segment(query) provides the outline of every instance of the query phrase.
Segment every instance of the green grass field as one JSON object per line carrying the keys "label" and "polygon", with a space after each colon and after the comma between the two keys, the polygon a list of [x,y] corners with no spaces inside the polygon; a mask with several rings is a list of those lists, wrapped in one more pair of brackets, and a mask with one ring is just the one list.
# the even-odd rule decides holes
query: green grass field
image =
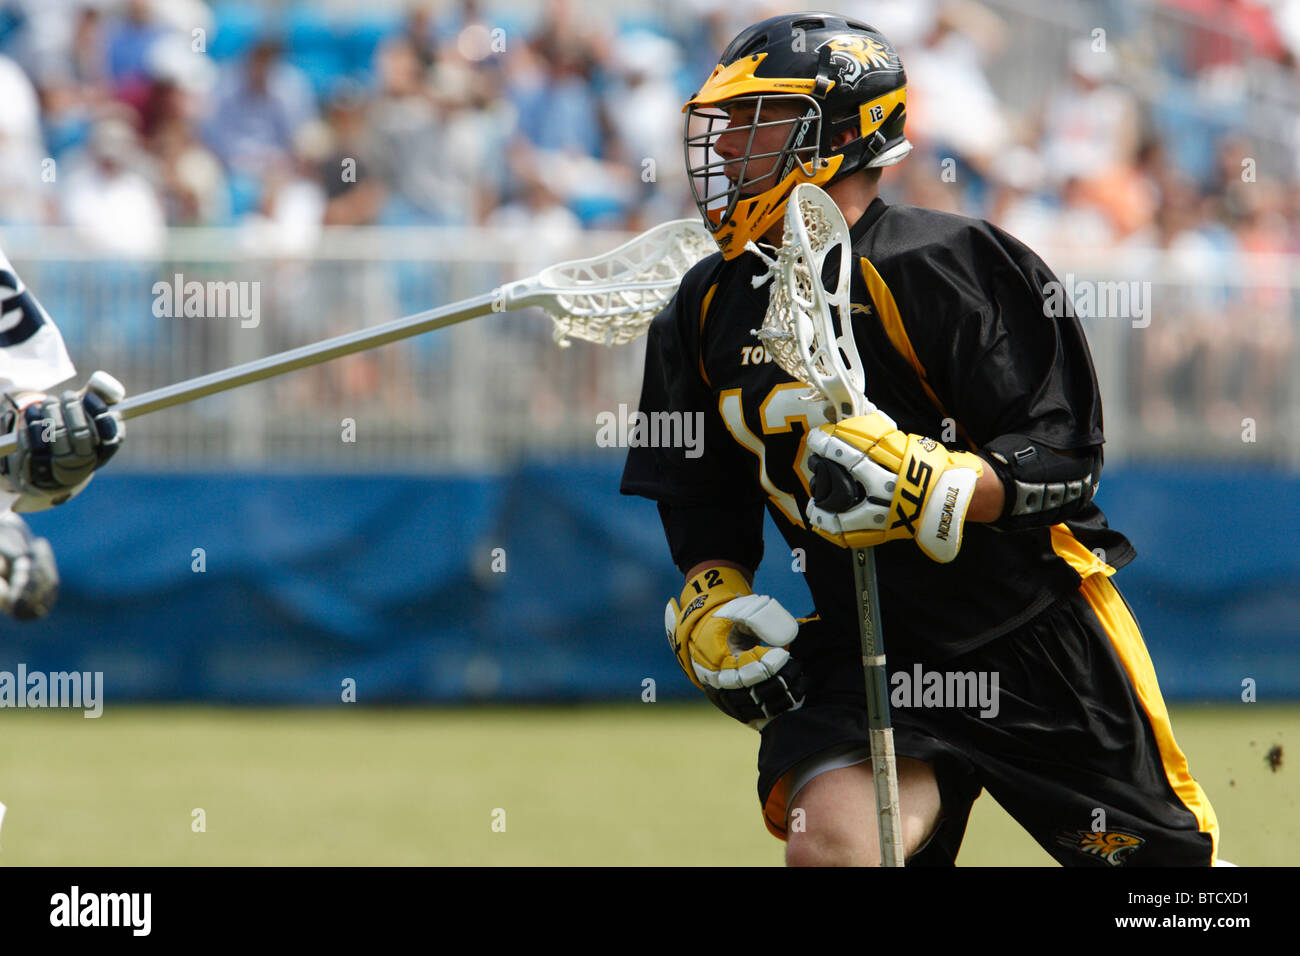
{"label": "green grass field", "polygon": [[[762,827],[755,790],[756,735],[704,706],[643,704],[618,707],[372,710],[109,708],[99,720],[64,711],[0,711],[0,801],[8,806],[0,834],[0,865],[779,865],[783,848]],[[1294,865],[1300,861],[1300,788],[1286,751],[1300,738],[1300,709],[1240,705],[1173,709],[1174,732],[1219,815],[1222,856],[1242,865]],[[977,800],[960,865],[1055,865],[986,794]],[[1283,765],[1273,772],[1264,755],[1276,743],[1284,748]],[[194,831],[195,809],[203,810],[205,831]],[[504,810],[504,833],[492,828],[497,810]]]}

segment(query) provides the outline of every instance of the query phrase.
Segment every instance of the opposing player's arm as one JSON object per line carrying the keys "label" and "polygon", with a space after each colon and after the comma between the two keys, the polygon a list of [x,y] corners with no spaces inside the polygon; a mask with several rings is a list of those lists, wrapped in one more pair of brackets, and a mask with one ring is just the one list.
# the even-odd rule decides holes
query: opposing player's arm
{"label": "opposing player's arm", "polygon": [[124,398],[124,389],[116,379],[102,371],[95,372],[82,392],[67,390],[60,395],[49,395],[39,392],[21,392],[4,395],[0,409],[0,431],[15,433],[19,443],[15,451],[0,459],[0,487],[18,496],[12,509],[19,512],[40,511],[66,502],[85,488],[96,470],[109,461],[121,445],[125,434],[122,416],[112,408]]}
{"label": "opposing player's arm", "polygon": [[12,433],[18,442],[15,450],[0,458],[0,491],[17,497],[11,504],[15,511],[38,511],[64,503],[83,489],[96,469],[108,461],[121,445],[125,431],[120,413],[112,408],[124,398],[124,387],[107,372],[96,371],[81,392],[65,391],[61,395],[45,394],[45,389],[76,374],[55,324],[0,250],[0,313],[5,317],[0,335],[0,433]]}
{"label": "opposing player's arm", "polygon": [[45,616],[56,601],[60,582],[53,552],[47,540],[34,535],[21,517],[10,512],[0,512],[0,609],[21,621]]}

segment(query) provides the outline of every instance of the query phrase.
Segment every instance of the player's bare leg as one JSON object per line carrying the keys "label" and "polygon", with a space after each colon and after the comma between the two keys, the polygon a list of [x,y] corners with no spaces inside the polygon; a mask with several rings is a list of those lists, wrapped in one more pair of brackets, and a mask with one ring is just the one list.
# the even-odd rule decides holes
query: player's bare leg
{"label": "player's bare leg", "polygon": [[[856,765],[828,771],[809,780],[794,796],[790,804],[790,822],[786,850],[786,864],[792,866],[879,866],[880,851],[871,763],[867,761]],[[916,759],[899,757],[897,761],[904,853],[907,857],[923,846],[937,827],[941,814],[941,803],[936,779],[931,764]]]}

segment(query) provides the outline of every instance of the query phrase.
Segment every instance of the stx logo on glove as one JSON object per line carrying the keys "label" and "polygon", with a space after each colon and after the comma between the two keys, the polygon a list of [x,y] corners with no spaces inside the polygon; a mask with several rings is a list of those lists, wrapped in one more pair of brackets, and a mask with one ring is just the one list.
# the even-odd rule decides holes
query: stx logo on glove
{"label": "stx logo on glove", "polygon": [[807,453],[838,465],[862,491],[848,505],[837,500],[832,511],[830,506],[833,496],[810,500],[806,510],[813,531],[844,548],[872,547],[900,538],[912,538],[927,556],[941,564],[955,560],[961,544],[965,517],[984,466],[978,455],[948,451],[942,444],[926,436],[903,434],[888,416],[878,411],[812,430],[807,437]]}
{"label": "stx logo on glove", "polygon": [[[920,458],[914,458],[908,464],[906,475],[901,477],[905,480],[899,490],[896,511],[899,517],[890,527],[890,531],[904,526],[913,537],[918,533],[914,522],[920,515],[927,495],[933,474],[932,466]],[[904,510],[904,502],[914,505],[910,517]]]}

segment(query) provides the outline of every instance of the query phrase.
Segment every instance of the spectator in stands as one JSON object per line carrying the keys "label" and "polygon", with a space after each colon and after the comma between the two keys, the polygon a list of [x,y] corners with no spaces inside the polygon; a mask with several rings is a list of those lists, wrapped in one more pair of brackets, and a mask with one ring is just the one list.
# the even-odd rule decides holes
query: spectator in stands
{"label": "spectator in stands", "polygon": [[[1285,258],[1291,250],[1291,225],[1285,217],[1284,187],[1269,177],[1258,178],[1255,182],[1243,183],[1236,177],[1239,187],[1233,207],[1233,230],[1246,266],[1237,319],[1230,337],[1235,344],[1224,350],[1223,367],[1213,370],[1220,377],[1213,383],[1224,400],[1217,417],[1230,424],[1248,416],[1267,419],[1282,412],[1295,337],[1292,326],[1300,313],[1294,309],[1293,264]],[[1229,399],[1240,396],[1235,404]],[[1240,369],[1231,368],[1235,361]]]}
{"label": "spectator in stands", "polygon": [[1037,152],[1018,144],[1006,150],[1003,157],[993,169],[993,189],[987,216],[989,220],[1044,256],[1049,266],[1058,267],[1054,254],[1059,236],[1059,210],[1055,195],[1045,185],[1045,174]]}
{"label": "spectator in stands", "polygon": [[264,170],[291,162],[295,139],[302,126],[316,118],[316,105],[309,83],[299,70],[282,61],[280,43],[266,38],[258,42],[241,65],[225,67],[218,81],[212,111],[204,125],[204,139],[222,161],[231,175],[236,215],[257,206],[260,180]]}
{"label": "spectator in stands", "polygon": [[92,6],[86,6],[78,12],[67,58],[67,72],[72,83],[85,90],[111,90],[112,82],[109,71],[108,44],[104,37],[104,24],[100,10]]}
{"label": "spectator in stands", "polygon": [[982,7],[966,4],[949,6],[939,13],[920,47],[907,51],[904,57],[909,87],[908,137],[961,166],[957,181],[963,190],[974,190],[971,200],[978,205],[982,188],[1007,145],[1010,132],[1001,106],[982,65],[986,58],[995,57],[1004,43],[1004,27],[999,20]]}
{"label": "spectator in stands", "polygon": [[517,131],[518,116],[500,94],[498,74],[483,61],[475,63],[465,60],[457,50],[449,50],[433,73],[431,80],[443,133],[445,177],[455,186],[456,220],[462,222],[482,223],[511,185],[505,164],[501,161]]}
{"label": "spectator in stands", "polygon": [[1084,179],[1076,177],[1066,181],[1061,188],[1058,226],[1060,237],[1056,246],[1062,258],[1066,259],[1073,255],[1095,255],[1111,246],[1118,238],[1110,219],[1096,203],[1092,193]]}
{"label": "spectator in stands", "polygon": [[413,46],[406,37],[398,36],[385,43],[376,54],[376,72],[380,90],[368,107],[368,136],[373,145],[376,169],[388,190],[388,197],[379,222],[390,225],[439,225],[455,223],[459,184],[450,182],[446,170],[447,159],[438,109]]}
{"label": "spectator in stands", "polygon": [[1280,38],[1286,49],[1293,64],[1300,59],[1300,0],[1275,0],[1273,7],[1273,18]]}
{"label": "spectator in stands", "polygon": [[1134,155],[1112,165],[1096,171],[1094,175],[1080,181],[1080,198],[1104,215],[1118,242],[1150,228],[1160,199],[1159,184],[1151,175],[1152,168],[1158,168],[1162,149],[1161,143],[1153,138],[1146,138],[1136,145]]}
{"label": "spectator in stands", "polygon": [[161,194],[169,225],[226,225],[231,219],[230,190],[225,172],[216,154],[202,142],[198,127],[205,98],[215,80],[215,69],[206,57],[196,56],[187,42],[174,34],[155,43],[149,57],[150,85],[142,103],[142,133],[145,147],[157,161]]}
{"label": "spectator in stands", "polygon": [[323,218],[324,226],[368,225],[374,223],[387,197],[387,191],[377,172],[366,124],[366,102],[357,82],[344,80],[337,85],[327,105],[326,120],[329,137],[327,154],[319,172],[319,179],[325,192],[326,203]]}
{"label": "spectator in stands", "polygon": [[904,164],[897,169],[886,170],[887,176],[882,178],[882,192],[887,191],[886,202],[920,206],[954,214],[968,214],[972,211],[964,205],[963,182],[941,176],[943,157],[931,154],[930,161]]}
{"label": "spectator in stands", "polygon": [[434,66],[438,58],[438,45],[437,26],[434,16],[434,4],[427,2],[417,2],[411,7],[405,23],[404,34],[423,72],[428,73]]}
{"label": "spectator in stands", "polygon": [[1043,130],[1041,148],[1047,173],[1056,184],[1063,184],[1074,178],[1089,178],[1099,170],[1110,169],[1135,154],[1139,138],[1139,112],[1131,94],[1113,82],[1116,64],[1114,51],[1094,49],[1091,41],[1081,40],[1072,46],[1069,58],[1069,78],[1065,87],[1051,92],[1043,106],[1041,126]]}
{"label": "spectator in stands", "polygon": [[158,162],[161,195],[169,225],[207,226],[228,224],[231,217],[229,188],[224,170],[216,155],[201,141],[185,89],[173,80],[157,81],[151,91],[147,146]]}
{"label": "spectator in stands", "polygon": [[519,198],[497,208],[487,219],[487,225],[528,237],[527,249],[533,250],[532,263],[521,263],[521,269],[527,275],[551,263],[556,250],[565,248],[581,231],[581,222],[563,203],[529,160],[527,147],[519,143],[514,151],[510,165],[517,181],[523,184],[522,193]]}
{"label": "spectator in stands", "polygon": [[511,92],[520,118],[521,131],[537,148],[593,158],[600,158],[604,151],[600,105],[593,90],[594,64],[585,49],[575,41],[557,38],[552,42],[539,42],[534,46],[541,69],[527,87],[516,86]]}
{"label": "spectator in stands", "polygon": [[42,180],[42,165],[46,152],[42,134],[40,109],[35,88],[18,64],[7,57],[0,56],[0,102],[5,106],[0,112],[0,224],[37,224],[47,219],[46,194]]}
{"label": "spectator in stands", "polygon": [[110,21],[106,30],[105,64],[115,97],[136,106],[145,95],[149,82],[148,56],[152,45],[167,34],[167,28],[155,18],[154,0],[126,0],[121,17]]}
{"label": "spectator in stands", "polygon": [[84,155],[79,161],[71,162],[61,192],[64,218],[87,242],[99,249],[129,257],[152,257],[161,253],[166,235],[165,215],[162,204],[153,186],[147,158],[141,151],[136,131],[128,120],[120,116],[110,116],[96,122]]}
{"label": "spectator in stands", "polygon": [[1241,349],[1243,290],[1235,280],[1243,272],[1239,239],[1223,223],[1223,204],[1215,197],[1200,194],[1192,183],[1172,176],[1167,182],[1156,220],[1156,242],[1165,255],[1150,267],[1144,265],[1145,251],[1136,248],[1127,253],[1141,274],[1153,277],[1153,298],[1159,305],[1150,325],[1134,338],[1138,358],[1131,368],[1141,418],[1151,433],[1166,433],[1179,426],[1220,427],[1230,424],[1239,411],[1226,401],[1225,384],[1226,369]]}
{"label": "spectator in stands", "polygon": [[258,209],[245,217],[242,223],[242,241],[245,248],[267,257],[307,257],[318,242],[326,208],[326,191],[320,180],[321,169],[330,148],[328,127],[321,121],[299,127],[291,160],[268,169],[264,179],[264,187]]}
{"label": "spectator in stands", "polygon": [[1186,22],[1189,41],[1186,50],[1186,64],[1190,74],[1195,75],[1216,67],[1239,64],[1248,58],[1260,57],[1279,61],[1286,50],[1268,4],[1255,0],[1161,0],[1167,5],[1191,16]]}
{"label": "spectator in stands", "polygon": [[690,202],[689,189],[681,163],[681,98],[673,81],[679,55],[673,42],[641,30],[622,35],[615,45],[610,65],[611,81],[604,94],[603,108],[611,121],[610,159],[637,173],[641,186],[629,225],[635,231],[682,215]]}

